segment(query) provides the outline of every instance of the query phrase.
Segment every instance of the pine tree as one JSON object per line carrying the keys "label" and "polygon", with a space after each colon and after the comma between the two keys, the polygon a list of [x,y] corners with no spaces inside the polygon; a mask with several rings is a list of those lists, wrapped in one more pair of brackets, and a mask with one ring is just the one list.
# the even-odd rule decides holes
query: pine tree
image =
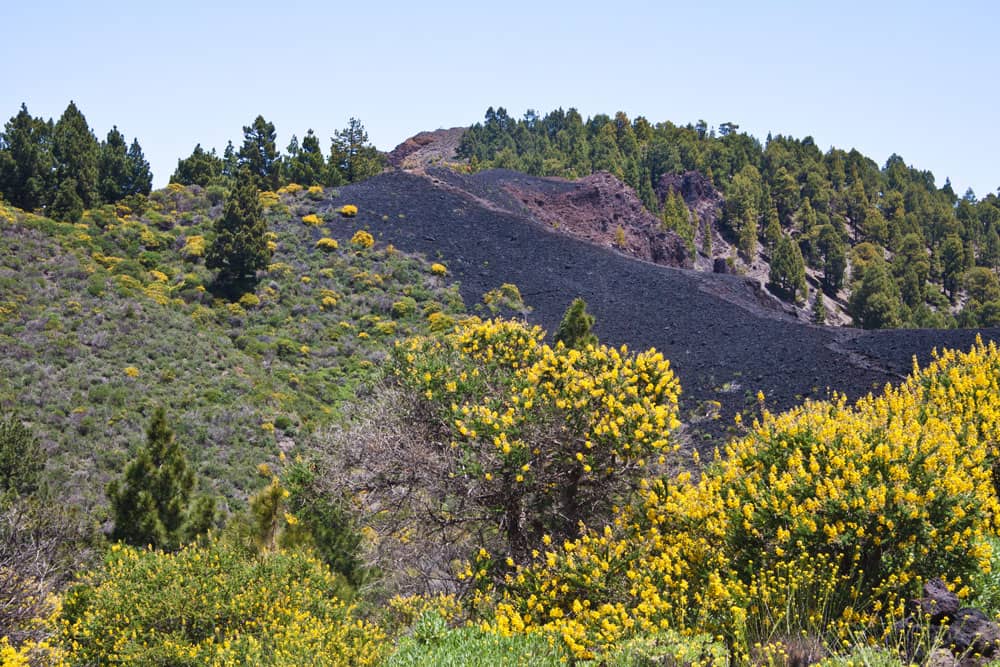
{"label": "pine tree", "polygon": [[138,546],[151,545],[157,549],[175,550],[208,530],[214,518],[214,500],[209,496],[194,496],[195,477],[182,450],[167,423],[165,410],[161,407],[156,410],[148,429],[146,445],[126,467],[122,479],[111,482],[106,490],[115,517],[111,538]]}
{"label": "pine tree", "polygon": [[384,166],[384,160],[375,147],[369,143],[368,135],[361,121],[351,117],[347,128],[340,131],[332,139],[330,161],[331,184],[338,182],[354,183],[379,174]]}
{"label": "pine tree", "polygon": [[813,303],[812,317],[813,323],[821,325],[826,323],[827,314],[822,291],[817,291]]}
{"label": "pine tree", "polygon": [[45,457],[34,434],[15,416],[8,416],[0,420],[0,500],[9,492],[19,495],[30,495],[39,489],[40,474],[45,462]]}
{"label": "pine tree", "polygon": [[53,219],[65,222],[78,222],[82,216],[84,209],[84,203],[79,194],[76,181],[72,178],[66,178],[60,184],[55,197],[49,208],[48,213]]}
{"label": "pine tree", "polygon": [[768,209],[764,231],[764,238],[769,251],[773,252],[783,235],[777,208],[772,204]]}
{"label": "pine tree", "polygon": [[850,296],[850,311],[856,325],[866,329],[898,327],[902,322],[902,306],[898,287],[892,277],[886,264],[880,258],[864,268],[859,285]]}
{"label": "pine tree", "polygon": [[197,185],[205,187],[220,180],[223,174],[223,160],[216,155],[215,148],[207,153],[199,143],[195,147],[189,157],[178,160],[177,168],[170,178],[170,182],[185,185]]}
{"label": "pine tree", "polygon": [[943,287],[950,300],[954,303],[959,287],[962,274],[965,268],[965,249],[961,239],[956,235],[949,235],[944,241],[941,247],[942,277]]}
{"label": "pine tree", "polygon": [[90,208],[99,203],[98,183],[98,164],[100,148],[98,141],[89,127],[85,118],[72,100],[53,128],[53,154],[55,162],[55,174],[60,186],[68,179],[74,179],[76,191],[85,208]]}
{"label": "pine tree", "polygon": [[582,298],[576,297],[565,312],[554,338],[556,343],[562,342],[567,348],[576,349],[584,349],[589,345],[597,345],[598,341],[597,336],[591,332],[595,317],[586,311],[586,303]]}
{"label": "pine tree", "polygon": [[319,140],[310,128],[300,144],[294,135],[287,149],[288,156],[284,161],[284,180],[305,186],[322,185],[325,181],[325,164]]}
{"label": "pine tree", "polygon": [[18,207],[29,211],[41,208],[52,199],[53,181],[53,159],[51,148],[52,123],[31,116],[23,103],[20,111],[7,122],[0,137],[0,191],[6,200]]}
{"label": "pine tree", "polygon": [[843,240],[832,225],[824,224],[819,228],[816,246],[823,257],[823,287],[831,292],[835,292],[843,286],[844,276],[846,269],[846,253]]}
{"label": "pine tree", "polygon": [[134,138],[127,155],[127,178],[123,191],[125,196],[134,195],[148,195],[151,190],[153,177],[149,163],[145,157],[138,140]]}
{"label": "pine tree", "polygon": [[240,167],[247,167],[255,180],[258,188],[262,190],[275,190],[278,186],[281,163],[280,155],[276,147],[276,132],[273,123],[267,122],[262,116],[258,115],[251,126],[243,126],[244,142],[238,153]]}
{"label": "pine tree", "polygon": [[771,262],[769,278],[770,282],[794,301],[799,293],[805,296],[807,289],[803,259],[797,243],[787,236],[782,235],[777,244]]}
{"label": "pine tree", "polygon": [[115,202],[125,197],[129,179],[128,149],[125,138],[115,126],[108,133],[106,141],[101,144],[98,165],[98,191],[101,198],[104,202]]}
{"label": "pine tree", "polygon": [[256,279],[256,271],[266,268],[272,254],[268,248],[266,236],[266,224],[264,220],[254,176],[246,168],[242,168],[237,175],[235,186],[226,202],[223,215],[215,224],[215,237],[206,254],[206,267],[219,270],[215,285],[225,294],[232,296],[240,295],[252,287]]}

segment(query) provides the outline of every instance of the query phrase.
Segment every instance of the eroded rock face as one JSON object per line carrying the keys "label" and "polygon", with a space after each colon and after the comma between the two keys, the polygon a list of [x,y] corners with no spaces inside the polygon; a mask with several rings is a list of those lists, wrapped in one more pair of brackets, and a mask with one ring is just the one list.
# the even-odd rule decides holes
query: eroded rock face
{"label": "eroded rock face", "polygon": [[434,164],[445,163],[456,160],[457,149],[466,128],[460,127],[433,131],[421,132],[399,144],[386,156],[389,164],[398,169],[415,170],[420,170]]}
{"label": "eroded rock face", "polygon": [[663,265],[685,268],[692,268],[692,257],[682,239],[674,231],[664,230],[659,219],[645,209],[635,191],[609,173],[600,172],[572,182],[564,182],[564,188],[542,189],[529,188],[525,183],[508,184],[505,189],[514,196],[541,222],[566,233],[599,245],[611,247],[635,257]]}
{"label": "eroded rock face", "polygon": [[729,257],[733,247],[721,232],[719,225],[725,200],[723,195],[718,191],[708,177],[698,171],[689,171],[682,174],[663,174],[655,185],[654,190],[662,205],[672,192],[679,193],[688,209],[694,213],[696,219],[694,245],[698,252],[695,262],[695,268],[706,271],[716,271],[713,260],[722,257]]}

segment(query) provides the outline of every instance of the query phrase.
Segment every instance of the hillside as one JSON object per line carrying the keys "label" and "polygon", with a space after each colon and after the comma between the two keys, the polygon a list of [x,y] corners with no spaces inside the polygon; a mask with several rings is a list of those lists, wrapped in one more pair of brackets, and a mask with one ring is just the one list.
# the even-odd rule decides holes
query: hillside
{"label": "hillside", "polygon": [[[149,209],[139,214],[109,207],[88,213],[78,225],[55,223],[10,209],[3,232],[8,311],[3,320],[4,405],[39,426],[49,452],[52,477],[97,501],[101,485],[81,484],[120,468],[153,403],[166,403],[204,471],[227,497],[241,497],[257,463],[294,446],[299,438],[336,413],[336,406],[376,371],[387,341],[428,327],[427,316],[437,311],[489,314],[481,303],[484,293],[513,282],[530,308],[527,319],[553,332],[571,299],[583,296],[597,319],[596,334],[607,344],[659,349],[672,362],[681,381],[684,422],[710,448],[730,427],[733,414],[754,410],[756,391],[763,391],[771,409],[786,409],[809,397],[825,397],[834,390],[855,398],[907,374],[914,356],[924,363],[934,347],[968,348],[978,332],[970,330],[902,330],[873,332],[815,327],[802,321],[802,314],[764,292],[753,278],[678,269],[690,263],[668,233],[652,233],[642,210],[603,181],[543,179],[501,169],[465,175],[432,166],[422,175],[397,171],[317,195],[299,191],[270,196],[267,212],[277,252],[252,301],[225,305],[203,291],[211,278],[188,239],[210,235],[210,221],[220,210],[216,195],[194,185],[154,192]],[[556,198],[576,210],[579,228],[560,227],[544,205]],[[348,251],[355,230],[369,229],[378,241],[371,253]],[[433,275],[427,265],[397,254],[389,247],[445,264],[448,278]],[[629,230],[624,249],[605,230],[614,220]],[[341,249],[329,255],[314,245],[323,235],[336,239]],[[344,218],[337,212],[345,202],[360,207],[356,218]],[[679,254],[649,255],[650,239]],[[996,338],[998,330],[982,330],[985,339]],[[301,222],[314,213],[319,226]],[[454,279],[461,294],[445,289]]]}
{"label": "hillside", "polygon": [[[58,223],[5,207],[0,228],[0,275],[4,286],[0,314],[0,406],[31,424],[48,456],[47,472],[54,488],[75,504],[103,504],[103,487],[133,453],[155,405],[165,406],[181,440],[213,489],[240,505],[256,483],[256,467],[300,446],[304,435],[336,416],[338,406],[374,374],[388,344],[398,336],[427,331],[430,313],[463,312],[460,297],[422,261],[381,246],[370,251],[352,246],[348,233],[341,248],[328,252],[315,244],[325,234],[323,224],[308,225],[301,220],[321,207],[333,207],[335,193],[317,200],[303,191],[270,196],[267,212],[276,253],[257,291],[232,304],[216,299],[207,290],[212,278],[203,261],[205,239],[221,209],[218,199],[201,188],[174,186],[154,193],[143,213],[109,206],[90,212],[77,224]],[[336,227],[352,224],[334,213]]]}
{"label": "hillside", "polygon": [[[438,665],[435,654],[482,655],[486,664],[561,662],[616,655],[625,666],[633,640],[671,657],[681,650],[756,664],[753,651],[796,651],[778,629],[789,627],[815,644],[816,655],[845,651],[834,632],[864,632],[885,620],[872,609],[913,595],[913,583],[945,572],[974,582],[977,606],[993,610],[1000,604],[981,581],[991,563],[985,526],[994,514],[997,349],[980,345],[914,372],[913,357],[926,365],[934,348],[971,348],[977,336],[996,341],[1000,330],[821,328],[766,292],[755,277],[693,270],[680,235],[660,229],[613,176],[552,180],[499,169],[466,174],[430,166],[416,171],[392,171],[335,189],[292,185],[259,194],[272,256],[251,290],[232,302],[216,296],[205,256],[228,195],[221,187],[174,184],[147,197],[88,210],[72,225],[0,205],[0,406],[40,441],[47,491],[4,498],[0,538],[0,588],[13,601],[0,632],[1,655],[71,656],[76,662],[182,660],[207,665],[220,656],[245,664],[405,664],[410,653]],[[106,546],[123,517],[105,498],[106,483],[149,455],[142,433],[162,405],[206,492],[222,499],[214,532],[179,550],[143,539]],[[850,586],[832,618],[810,611],[788,620],[759,616],[792,567],[808,586]],[[602,345],[581,350],[539,345],[540,332],[512,321],[474,322],[465,315],[520,317],[554,332],[571,300],[585,298]],[[717,464],[689,475],[690,452],[726,452]],[[778,587],[751,589],[762,556]],[[835,392],[851,398],[877,394],[852,408],[843,401],[804,403]],[[552,203],[573,214],[574,226],[553,215]],[[62,606],[38,593],[61,591]],[[1000,634],[984,615],[980,630]],[[911,499],[929,498],[923,515]],[[94,570],[66,588],[85,566]]]}
{"label": "hillside", "polygon": [[[629,186],[651,214],[687,241],[689,252],[724,261],[733,270],[757,278],[775,294],[822,319],[826,310],[834,324],[849,321],[866,328],[984,326],[1000,325],[1000,284],[995,276],[1000,262],[1000,199],[992,192],[979,200],[970,189],[959,197],[948,180],[939,188],[932,172],[909,165],[895,153],[882,166],[860,152],[832,147],[822,152],[812,137],[767,136],[761,139],[739,131],[739,126],[728,122],[715,128],[700,120],[697,124],[652,123],[642,116],[631,119],[623,112],[584,119],[574,108],[554,110],[542,116],[531,110],[521,118],[511,117],[505,109],[490,107],[483,122],[472,125],[462,138],[455,157],[467,160],[471,171],[502,167],[541,176],[576,178],[608,172]],[[824,294],[822,309],[815,302],[816,294]],[[715,265],[710,261],[695,264],[701,268]]]}
{"label": "hillside", "polygon": [[[771,408],[787,409],[807,397],[825,397],[830,390],[857,397],[898,379],[910,371],[914,355],[924,363],[934,347],[969,347],[978,332],[971,330],[899,330],[874,332],[816,327],[798,320],[748,278],[682,270],[633,259],[613,249],[573,238],[539,221],[510,196],[506,188],[565,188],[569,185],[500,170],[465,176],[432,171],[430,176],[393,172],[341,189],[342,198],[359,204],[359,221],[369,224],[379,241],[445,261],[467,304],[476,304],[485,292],[508,282],[516,284],[532,311],[526,318],[553,332],[572,298],[582,296],[597,319],[595,330],[602,342],[638,349],[654,347],[670,359],[680,377],[686,417],[715,413],[709,402],[718,400],[727,419],[755,402],[756,391],[763,391]],[[1000,338],[1000,329],[981,330],[986,339]],[[711,420],[703,426],[718,433]],[[346,239],[348,228],[338,231]]]}

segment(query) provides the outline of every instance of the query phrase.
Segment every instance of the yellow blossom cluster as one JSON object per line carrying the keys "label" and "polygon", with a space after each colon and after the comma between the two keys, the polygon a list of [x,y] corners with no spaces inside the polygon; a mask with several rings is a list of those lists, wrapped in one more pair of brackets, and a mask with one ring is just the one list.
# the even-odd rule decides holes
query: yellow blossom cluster
{"label": "yellow blossom cluster", "polygon": [[348,204],[343,206],[338,210],[340,214],[345,217],[355,217],[358,212],[358,207],[352,204]]}
{"label": "yellow blossom cluster", "polygon": [[[592,518],[597,508],[608,508],[631,477],[645,466],[649,457],[657,457],[669,449],[668,433],[678,425],[677,404],[680,388],[667,360],[654,350],[631,355],[627,350],[593,345],[582,351],[542,343],[543,330],[515,321],[493,320],[468,322],[442,338],[415,338],[396,346],[394,371],[401,382],[431,404],[441,420],[461,473],[476,483],[478,495],[490,499],[490,510],[502,515],[509,535],[518,531],[525,544],[509,544],[515,554],[540,538],[540,531],[553,531],[558,535],[576,535],[579,521]],[[525,512],[533,516],[530,525],[521,517]]]}
{"label": "yellow blossom cluster", "polygon": [[374,238],[367,230],[357,230],[352,237],[351,242],[355,247],[363,249],[370,249],[374,244]]}
{"label": "yellow blossom cluster", "polygon": [[918,592],[921,581],[941,576],[967,594],[961,583],[975,570],[989,569],[991,551],[987,540],[1000,514],[993,482],[1000,431],[1000,351],[980,342],[969,353],[945,352],[898,386],[848,405],[843,397],[805,404],[778,416],[765,413],[745,436],[730,443],[695,481],[690,473],[643,482],[636,501],[620,510],[611,525],[535,554],[531,564],[512,569],[491,595],[499,599],[490,627],[501,633],[543,632],[562,640],[577,657],[586,658],[630,635],[663,629],[705,631],[725,636],[738,652],[779,633],[846,637],[876,626],[885,613],[902,613],[902,601]]}
{"label": "yellow blossom cluster", "polygon": [[338,249],[339,245],[336,239],[326,237],[319,239],[316,243],[316,248],[327,252],[331,252]]}
{"label": "yellow blossom cluster", "polygon": [[433,263],[430,268],[431,273],[438,276],[443,276],[447,275],[447,269],[445,265],[441,263]]}
{"label": "yellow blossom cluster", "polygon": [[210,664],[215,665],[292,664],[373,665],[380,659],[385,636],[377,627],[357,617],[352,607],[330,594],[338,587],[337,578],[320,562],[303,554],[277,551],[250,558],[234,549],[215,544],[208,547],[188,547],[175,554],[114,546],[102,571],[91,575],[68,593],[58,623],[61,643],[67,647],[72,664]]}
{"label": "yellow blossom cluster", "polygon": [[204,256],[206,248],[206,241],[202,235],[191,235],[186,238],[185,243],[181,251],[184,256],[190,258],[195,258]]}
{"label": "yellow blossom cluster", "polygon": [[262,208],[267,209],[272,207],[279,203],[279,196],[276,192],[270,191],[260,191],[257,197]]}
{"label": "yellow blossom cluster", "polygon": [[316,213],[312,213],[306,215],[302,217],[302,222],[307,225],[313,226],[317,226],[322,224],[322,220]]}
{"label": "yellow blossom cluster", "polygon": [[293,182],[286,185],[278,189],[277,194],[295,194],[303,190],[303,186],[299,184]]}

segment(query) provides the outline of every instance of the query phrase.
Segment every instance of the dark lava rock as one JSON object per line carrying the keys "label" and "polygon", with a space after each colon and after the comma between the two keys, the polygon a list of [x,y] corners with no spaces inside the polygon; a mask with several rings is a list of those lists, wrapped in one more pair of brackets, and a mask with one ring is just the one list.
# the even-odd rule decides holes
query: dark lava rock
{"label": "dark lava rock", "polygon": [[[924,584],[924,597],[913,601],[913,614],[898,622],[894,627],[903,640],[902,645],[907,661],[921,661],[939,665],[956,664],[969,667],[987,663],[1000,652],[1000,626],[991,620],[979,609],[969,607],[959,608],[959,599],[939,578]],[[940,638],[938,650],[928,656],[921,654],[926,648],[921,638],[927,636]]]}
{"label": "dark lava rock", "polygon": [[[506,190],[516,197],[530,214],[544,225],[601,246],[613,248],[637,258],[668,266],[691,268],[692,258],[683,240],[673,231],[664,229],[659,219],[645,208],[635,191],[610,173],[600,172],[572,182],[555,179],[518,180],[507,183]],[[542,180],[558,180],[569,185],[566,189],[556,190],[546,187],[531,187]]]}
{"label": "dark lava rock", "polygon": [[[780,411],[801,403],[804,398],[826,398],[834,389],[853,399],[901,380],[911,369],[914,355],[925,364],[933,347],[968,349],[980,333],[985,340],[1000,339],[1000,330],[914,330],[868,331],[819,327],[799,322],[761,298],[743,277],[677,269],[642,261],[542,224],[507,188],[512,185],[519,191],[571,197],[578,184],[557,179],[542,179],[499,169],[466,176],[440,169],[421,176],[396,171],[340,188],[340,196],[328,205],[357,204],[358,217],[331,225],[330,234],[346,244],[358,228],[367,228],[379,242],[444,262],[459,286],[467,307],[472,310],[484,293],[506,283],[516,283],[532,311],[527,319],[554,333],[566,308],[575,297],[583,297],[596,318],[595,331],[602,343],[634,349],[656,348],[669,360],[682,385],[682,422],[718,403],[720,419],[705,419],[694,428],[702,433],[697,446],[708,456],[728,433],[733,415],[746,409],[747,397],[763,390],[768,410]],[[580,196],[601,199],[600,193]]]}
{"label": "dark lava rock", "polygon": [[921,617],[929,616],[931,623],[940,623],[954,617],[959,608],[960,604],[958,597],[948,589],[945,583],[939,579],[934,579],[924,584],[924,591],[925,597],[914,600],[916,611]]}

